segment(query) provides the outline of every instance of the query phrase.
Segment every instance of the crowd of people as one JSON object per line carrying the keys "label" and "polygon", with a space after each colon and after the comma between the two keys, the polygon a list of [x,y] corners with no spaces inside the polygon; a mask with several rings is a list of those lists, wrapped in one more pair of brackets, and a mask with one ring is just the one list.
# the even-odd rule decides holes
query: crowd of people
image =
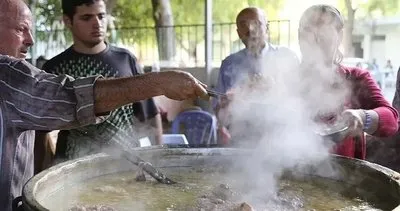
{"label": "crowd of people", "polygon": [[[53,130],[60,130],[57,140],[55,157],[63,160],[75,158],[98,152],[114,142],[121,143],[134,134],[144,125],[150,128],[149,136],[154,144],[162,144],[162,125],[160,111],[152,97],[163,95],[171,99],[190,102],[199,97],[210,101],[205,85],[188,73],[177,71],[165,71],[154,73],[143,73],[134,55],[128,50],[111,45],[106,40],[106,6],[104,0],[62,0],[63,20],[73,37],[73,45],[45,63],[40,70],[25,61],[28,50],[34,43],[31,32],[33,27],[31,12],[23,0],[2,0],[0,4],[0,88],[0,186],[3,191],[0,194],[0,210],[10,210],[13,199],[21,195],[23,185],[38,171],[43,170],[43,166],[37,166],[34,170],[34,161],[42,161],[50,139],[48,133]],[[329,91],[333,92],[351,87],[339,105],[329,106],[329,110],[313,110],[312,119],[323,124],[332,124],[343,117],[348,124],[347,137],[332,149],[332,153],[365,160],[366,152],[365,134],[382,137],[394,136],[398,130],[398,112],[384,97],[376,82],[366,70],[340,65],[343,58],[338,48],[343,38],[344,20],[337,8],[327,5],[314,5],[307,9],[301,17],[299,27],[299,42],[302,57],[301,62],[290,49],[268,43],[268,22],[265,14],[261,9],[254,7],[245,8],[237,16],[236,20],[238,36],[245,45],[245,49],[231,55],[222,61],[215,90],[227,94],[227,97],[213,99],[211,104],[218,121],[219,142],[224,144],[233,143],[241,137],[232,136],[229,108],[238,89],[244,86],[249,86],[253,89],[264,85],[271,86],[280,81],[267,80],[264,68],[269,65],[276,67],[277,60],[292,64],[285,69],[297,69],[296,75],[303,80],[312,79],[315,75],[330,76],[319,82]],[[307,99],[310,108],[314,108],[321,96],[310,96],[312,88],[310,83],[300,83],[291,77],[291,84],[297,84],[296,93]],[[283,76],[289,72],[281,70]],[[395,102],[398,109],[400,104]]]}

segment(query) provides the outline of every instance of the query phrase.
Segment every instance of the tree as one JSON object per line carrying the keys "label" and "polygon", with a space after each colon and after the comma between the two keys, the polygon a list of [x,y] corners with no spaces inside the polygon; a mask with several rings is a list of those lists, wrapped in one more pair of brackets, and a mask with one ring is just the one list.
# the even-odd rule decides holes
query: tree
{"label": "tree", "polygon": [[172,59],[176,52],[175,45],[175,30],[173,26],[174,24],[173,16],[171,6],[169,0],[152,0],[153,16],[156,28],[155,27],[158,46],[159,60],[164,61],[168,61]]}
{"label": "tree", "polygon": [[[233,43],[228,43],[228,37],[237,37],[236,32],[236,28],[234,24],[230,24],[235,22],[237,14],[244,8],[248,6],[256,6],[261,8],[266,11],[267,15],[270,19],[276,19],[278,15],[278,11],[282,7],[285,0],[250,0],[246,1],[240,0],[215,0],[213,3],[213,22],[215,24],[213,28],[214,37],[218,39],[214,39],[214,54],[224,54],[224,51],[230,49],[229,46]],[[195,58],[197,52],[197,46],[204,41],[204,28],[203,24],[205,24],[204,1],[194,1],[180,0],[171,1],[175,24],[179,26],[176,30],[176,34],[177,44]],[[179,25],[186,25],[188,24],[195,24],[190,27]],[[202,11],[197,13],[189,12],[184,11]]]}
{"label": "tree", "polygon": [[399,4],[399,0],[369,0],[368,2],[360,5],[360,12],[362,12],[367,17],[373,18],[381,16],[389,15],[393,15],[397,13]]}
{"label": "tree", "polygon": [[53,23],[57,21],[61,21],[62,13],[61,5],[61,1],[59,0],[34,0],[37,1],[35,14],[37,18],[35,24],[38,30],[42,31],[47,30],[52,30],[52,27]]}
{"label": "tree", "polygon": [[[147,49],[151,48],[150,52],[144,52],[144,54],[153,56],[153,49],[159,45],[159,59],[168,59],[175,54],[174,48],[184,49],[191,57],[195,58],[198,50],[197,48],[204,40],[204,25],[205,20],[204,11],[204,1],[170,0],[107,0],[107,10],[112,16],[112,23],[109,27],[109,41],[112,43],[121,44],[128,46],[143,47]],[[56,27],[62,26],[61,16],[62,16],[60,0],[38,0],[36,11],[37,18],[36,22],[37,34],[37,40],[42,42],[50,40],[59,40],[63,43],[70,43],[72,39],[68,31],[60,30],[56,31]],[[230,23],[234,22],[237,14],[241,9],[249,5],[260,7],[266,11],[270,19],[276,18],[279,10],[282,6],[285,0],[217,0],[213,2],[213,19],[214,23]],[[237,38],[235,25],[230,24],[220,24],[213,27],[214,37],[219,39],[214,41],[217,50],[231,45],[225,38],[229,36],[233,38]],[[167,25],[175,25],[175,32],[171,29],[162,34],[160,29],[154,30],[154,26],[164,27]],[[64,39],[56,38],[61,36]],[[165,37],[163,34],[169,34]],[[66,45],[62,44],[61,48]]]}
{"label": "tree", "polygon": [[360,0],[343,0],[342,2],[344,5],[346,15],[344,41],[345,56],[351,57],[354,56],[353,41],[353,35],[352,37],[354,27],[354,23],[356,19],[367,18],[373,18],[386,15],[392,15],[396,13],[399,5],[399,0],[373,0],[365,1],[361,2]]}
{"label": "tree", "polygon": [[[35,12],[36,8],[37,0],[30,0],[26,2],[28,3],[30,10],[31,10],[33,15],[32,16],[32,22],[36,22],[36,17]],[[36,58],[36,53],[35,48],[31,48],[30,50],[31,58],[32,56],[32,61],[31,61],[33,65],[36,65],[36,60],[33,58]],[[32,31],[32,36],[35,37],[35,30]]]}
{"label": "tree", "polygon": [[108,14],[112,14],[113,9],[116,7],[118,0],[108,0],[106,1],[107,7],[106,9]]}
{"label": "tree", "polygon": [[353,36],[354,22],[356,9],[353,8],[352,4],[352,0],[344,0],[346,5],[347,13],[345,24],[344,35],[344,56],[347,57],[351,57],[354,55],[353,40]]}

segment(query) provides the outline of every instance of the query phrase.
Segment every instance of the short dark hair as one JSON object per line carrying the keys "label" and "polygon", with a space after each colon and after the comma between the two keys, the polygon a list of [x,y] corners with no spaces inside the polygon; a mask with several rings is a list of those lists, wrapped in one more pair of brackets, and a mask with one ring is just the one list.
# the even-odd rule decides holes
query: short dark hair
{"label": "short dark hair", "polygon": [[62,8],[63,14],[67,16],[72,20],[74,15],[76,11],[76,7],[83,5],[89,6],[99,1],[107,1],[105,0],[62,0]]}

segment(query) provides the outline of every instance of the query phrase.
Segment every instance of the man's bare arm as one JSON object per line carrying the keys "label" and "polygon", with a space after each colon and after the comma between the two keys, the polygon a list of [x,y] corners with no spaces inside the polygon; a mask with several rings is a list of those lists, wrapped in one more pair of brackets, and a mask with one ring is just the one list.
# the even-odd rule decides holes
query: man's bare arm
{"label": "man's bare arm", "polygon": [[154,73],[150,73],[132,77],[113,79],[101,79],[97,80],[94,88],[95,96],[95,114],[103,114],[119,107],[123,105],[161,95],[164,95],[169,98],[176,100],[184,100],[184,99],[200,97],[207,98],[207,93],[205,89],[205,85],[186,72],[176,71],[164,71],[166,72]]}

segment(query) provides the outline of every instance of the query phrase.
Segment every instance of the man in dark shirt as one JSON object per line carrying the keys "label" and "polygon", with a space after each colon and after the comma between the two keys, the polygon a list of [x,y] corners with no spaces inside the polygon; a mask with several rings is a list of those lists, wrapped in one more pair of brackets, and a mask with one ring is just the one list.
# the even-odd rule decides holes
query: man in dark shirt
{"label": "man in dark shirt", "polygon": [[[47,72],[60,75],[65,74],[77,77],[83,77],[100,74],[105,77],[126,77],[141,74],[141,69],[137,62],[135,56],[125,49],[112,46],[105,42],[107,18],[106,17],[106,6],[103,0],[62,0],[62,6],[65,26],[71,31],[74,42],[72,46],[60,54],[56,56],[44,64],[43,69]],[[94,153],[100,152],[104,147],[110,145],[109,141],[112,140],[122,143],[138,146],[138,139],[147,135],[154,144],[161,144],[162,127],[160,115],[153,99],[143,101],[124,106],[112,112],[109,118],[101,124],[91,125],[77,129],[60,131],[57,142],[56,153],[56,158],[64,158],[71,159]],[[144,127],[144,134],[139,130]]]}

